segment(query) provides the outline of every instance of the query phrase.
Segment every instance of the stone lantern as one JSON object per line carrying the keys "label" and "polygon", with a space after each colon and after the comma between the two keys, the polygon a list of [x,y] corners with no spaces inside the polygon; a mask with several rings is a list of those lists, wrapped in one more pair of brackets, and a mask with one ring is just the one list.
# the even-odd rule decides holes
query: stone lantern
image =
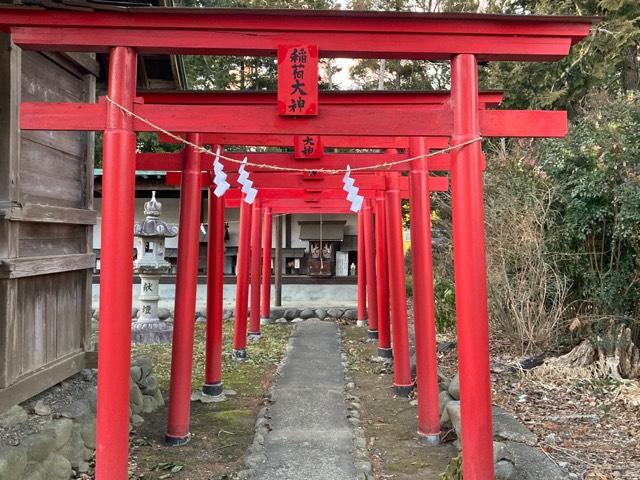
{"label": "stone lantern", "polygon": [[134,235],[136,239],[137,258],[134,263],[134,272],[138,273],[141,279],[139,316],[132,326],[132,342],[137,343],[160,343],[170,341],[172,334],[172,327],[158,318],[159,282],[161,276],[169,272],[172,265],[165,260],[165,238],[177,236],[178,231],[177,227],[169,225],[160,219],[162,204],[155,199],[155,191],[152,191],[152,197],[144,206],[145,219],[134,226]]}

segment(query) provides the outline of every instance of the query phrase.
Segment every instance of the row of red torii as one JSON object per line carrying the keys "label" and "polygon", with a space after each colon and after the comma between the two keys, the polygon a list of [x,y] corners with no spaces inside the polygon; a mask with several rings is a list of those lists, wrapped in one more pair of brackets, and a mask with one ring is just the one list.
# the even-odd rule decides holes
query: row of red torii
{"label": "row of red torii", "polygon": [[[270,253],[270,230],[272,213],[344,212],[348,204],[337,192],[341,180],[326,170],[389,164],[383,169],[353,175],[367,200],[359,216],[359,276],[358,301],[360,319],[364,319],[365,283],[370,333],[376,332],[381,355],[394,354],[394,385],[401,394],[414,385],[409,366],[400,205],[402,196],[410,197],[411,209],[419,435],[435,441],[439,432],[430,227],[430,191],[447,189],[447,177],[430,177],[429,171],[446,171],[451,185],[456,303],[462,419],[463,470],[466,480],[493,480],[492,430],[482,182],[484,159],[479,139],[489,137],[559,137],[567,134],[566,112],[492,110],[501,95],[478,93],[478,63],[490,61],[556,61],[568,55],[571,45],[588,35],[593,18],[366,12],[128,8],[109,12],[50,11],[34,8],[1,7],[0,28],[11,34],[14,44],[30,50],[109,52],[108,96],[93,104],[21,103],[20,128],[30,130],[104,131],[101,276],[99,333],[96,479],[121,480],[127,479],[130,345],[130,320],[135,169],[181,171],[179,255],[167,438],[178,444],[188,439],[200,201],[203,173],[211,169],[211,159],[193,146],[178,154],[136,155],[136,131],[185,132],[186,140],[195,145],[294,146],[298,136],[319,135],[325,148],[382,149],[385,153],[325,154],[303,163],[290,154],[251,154],[251,163],[307,169],[301,172],[274,171],[265,166],[248,169],[259,191],[257,204],[250,206],[231,190],[223,199],[210,195],[207,367],[205,390],[212,393],[221,386],[222,267],[224,206],[241,206],[234,350],[246,349],[246,334],[260,332],[260,246]],[[275,56],[298,45],[309,46],[314,57],[377,58],[448,60],[451,64],[451,93],[321,93],[306,103],[291,96],[302,84],[289,85],[279,76],[278,96],[258,93],[142,94],[136,92],[137,54],[154,53],[254,56]],[[268,316],[269,282],[263,274],[261,315]],[[251,317],[247,325],[249,271],[252,275]],[[427,151],[449,146],[450,152],[428,158]],[[223,162],[227,172],[237,171],[237,162]],[[268,255],[262,255],[264,273],[270,268]],[[300,75],[300,65],[293,66],[294,79]],[[361,256],[363,250],[377,254]]]}

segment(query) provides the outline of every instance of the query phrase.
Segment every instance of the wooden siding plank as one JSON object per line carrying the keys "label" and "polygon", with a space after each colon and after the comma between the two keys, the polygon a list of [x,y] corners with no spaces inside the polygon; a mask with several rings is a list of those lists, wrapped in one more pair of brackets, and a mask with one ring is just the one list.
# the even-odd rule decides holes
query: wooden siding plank
{"label": "wooden siding plank", "polygon": [[20,206],[13,205],[3,210],[0,210],[0,216],[11,222],[32,222],[55,223],[81,225],[96,225],[97,213],[93,210],[81,209],[30,203],[27,203]]}
{"label": "wooden siding plank", "polygon": [[37,52],[24,52],[22,63],[22,101],[83,101],[86,94],[86,86],[83,79],[56,64],[44,55]]}
{"label": "wooden siding plank", "polygon": [[80,68],[84,69],[89,75],[94,78],[98,76],[100,72],[100,68],[98,63],[95,58],[95,54],[87,54],[71,52],[64,52],[59,55],[68,59],[76,64]]}
{"label": "wooden siding plank", "polygon": [[68,131],[63,132],[61,131],[31,131],[23,130],[21,133],[21,138],[76,157],[81,158],[85,156],[85,149],[82,140],[85,136],[84,132]]}
{"label": "wooden siding plank", "polygon": [[32,276],[45,275],[69,271],[89,269],[93,269],[95,264],[95,255],[92,253],[82,253],[84,254],[66,255],[57,255],[37,257],[28,257],[0,260],[0,278],[18,278]]}
{"label": "wooden siding plank", "polygon": [[12,385],[6,388],[0,389],[0,413],[14,405],[20,403],[37,394],[53,386],[78,372],[84,368],[85,364],[85,352],[77,352],[65,358],[60,359],[44,368],[20,379]]}
{"label": "wooden siding plank", "polygon": [[[79,178],[82,170],[83,155],[75,155],[56,149],[34,142],[27,138],[23,138],[21,145],[21,169],[38,172],[49,176],[53,178]],[[77,141],[83,141],[80,137]]]}
{"label": "wooden siding plank", "polygon": [[53,181],[46,175],[25,170],[21,171],[21,190],[22,198],[24,202],[51,204],[64,207],[81,208],[83,199],[82,190],[83,186],[80,178],[75,179],[65,178],[59,178]]}
{"label": "wooden siding plank", "polygon": [[17,309],[17,290],[15,281],[0,280],[0,313],[4,313],[0,317],[0,361],[0,389],[10,385],[16,377],[16,356],[14,355],[15,341],[17,337],[16,330],[15,313]]}
{"label": "wooden siding plank", "polygon": [[54,276],[43,277],[47,279],[43,284],[44,295],[46,295],[46,307],[47,331],[46,354],[46,364],[53,362],[59,357],[57,354],[57,332],[59,327],[63,326],[63,322],[59,322],[59,320],[56,316],[58,299],[56,293],[56,279],[59,275],[52,275]]}
{"label": "wooden siding plank", "polygon": [[86,243],[85,241],[86,229],[83,225],[71,225],[56,223],[38,223],[24,222],[20,224],[19,245],[19,257],[36,257],[52,255],[64,255],[86,253]]}
{"label": "wooden siding plank", "polygon": [[19,150],[20,146],[18,129],[19,121],[20,81],[21,60],[22,54],[21,50],[12,44],[10,36],[4,33],[0,33],[0,86],[0,200],[17,201],[17,186],[19,182]]}

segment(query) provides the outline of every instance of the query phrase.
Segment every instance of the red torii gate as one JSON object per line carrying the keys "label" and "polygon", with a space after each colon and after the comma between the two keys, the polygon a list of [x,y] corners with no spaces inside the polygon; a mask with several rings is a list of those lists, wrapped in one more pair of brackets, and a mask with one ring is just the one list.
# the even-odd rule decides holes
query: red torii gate
{"label": "red torii gate", "polygon": [[[409,136],[449,136],[453,146],[464,145],[453,152],[451,166],[454,251],[462,407],[464,476],[470,480],[493,478],[490,384],[488,377],[488,336],[482,196],[482,148],[475,139],[481,136],[557,136],[566,134],[566,117],[563,112],[513,112],[478,109],[477,61],[512,60],[539,61],[559,60],[567,55],[571,45],[587,35],[593,19],[564,17],[508,17],[504,16],[326,11],[272,11],[132,8],[122,12],[53,12],[36,9],[1,8],[0,28],[10,33],[15,43],[23,48],[53,51],[111,51],[108,92],[111,102],[92,105],[22,105],[21,128],[49,130],[104,130],[103,251],[102,264],[99,393],[110,392],[110,401],[98,401],[97,479],[127,478],[128,380],[130,326],[128,322],[130,291],[135,159],[135,131],[150,131],[148,124],[123,113],[122,108],[172,131],[201,132],[232,133]],[[282,44],[314,44],[324,57],[432,59],[451,60],[452,82],[451,105],[440,108],[416,107],[381,115],[378,107],[320,105],[315,118],[273,118],[273,108],[265,106],[258,115],[246,117],[257,110],[242,106],[176,106],[135,104],[136,52],[273,56]],[[412,191],[417,191],[425,179],[412,174]],[[198,181],[198,169],[183,170]],[[399,192],[392,182],[388,194]]]}
{"label": "red torii gate", "polygon": [[[370,306],[369,311],[369,337],[377,338],[380,329],[380,338],[378,344],[379,354],[384,357],[395,357],[394,370],[394,387],[399,394],[406,395],[412,390],[414,385],[410,372],[408,333],[406,310],[406,294],[404,290],[404,263],[401,237],[394,245],[393,255],[389,255],[389,267],[394,273],[392,311],[394,342],[390,342],[390,334],[388,309],[389,289],[386,277],[388,272],[386,258],[378,256],[377,263],[373,255],[366,254],[367,287]],[[247,207],[241,213],[236,302],[236,328],[234,332],[234,355],[241,360],[246,357],[246,324],[249,266],[245,253],[251,244],[252,255],[251,276],[251,321],[249,331],[249,336],[258,336],[260,327],[258,312],[260,297],[257,275],[252,274],[260,269],[257,247],[260,228],[258,224],[259,218],[255,212]],[[418,434],[430,443],[439,443],[439,413],[438,408],[437,357],[435,349],[435,314],[433,305],[427,306],[419,305],[414,309],[424,315],[424,336],[421,340],[421,345],[432,345],[430,349],[417,355],[417,371],[420,394],[423,401],[418,413]],[[326,192],[322,189],[341,186],[337,178],[285,173],[278,176],[270,186],[307,186],[310,182],[318,192]],[[138,155],[138,168],[181,168],[183,154],[142,154]],[[184,390],[179,397],[184,399],[183,405],[170,412],[168,439],[188,439],[188,431],[179,427],[189,422],[175,421],[174,416],[189,418],[188,390]],[[367,252],[373,252],[374,233],[371,204],[366,203],[360,223]],[[263,163],[294,168],[296,164],[291,154],[257,154]],[[376,241],[379,251],[386,251],[386,237],[381,233],[388,230],[382,225],[384,201],[377,201],[378,223]],[[391,207],[393,225],[389,227],[391,232],[401,233],[401,223],[399,205],[400,196],[395,195],[389,201],[397,203],[396,208]],[[432,279],[431,258],[423,260],[425,267],[416,266],[416,276]],[[430,190],[445,190],[448,184],[444,177],[432,177]],[[432,284],[423,281],[428,291],[416,299],[416,303],[433,302]],[[339,162],[364,160],[370,157],[362,154],[342,154],[337,156]],[[441,94],[437,96],[421,93],[412,93],[413,98],[439,102],[448,97]],[[364,281],[359,283],[359,318],[364,320]],[[177,351],[174,359],[180,355],[183,368],[175,367],[186,372],[190,360],[186,357],[192,349]],[[360,188],[376,187],[368,183],[377,179],[370,174],[358,175]],[[408,198],[408,178],[395,175],[404,198]],[[390,161],[407,157],[388,152],[372,155]],[[175,325],[183,322],[186,328],[191,328],[192,307],[184,316],[185,321],[180,323],[177,313]],[[265,174],[257,173],[251,178],[263,187],[263,181],[272,179]],[[215,388],[205,384],[205,393],[213,394],[222,388],[222,382],[215,382]],[[449,169],[448,158],[443,158],[433,169]],[[192,225],[181,228],[195,228],[200,214],[192,210]],[[367,137],[360,139],[352,139],[352,145],[367,145]],[[409,162],[392,165],[397,169],[408,170]],[[410,142],[410,146],[421,148],[420,153],[426,148],[422,143]],[[168,183],[178,184],[177,179],[169,173]],[[172,99],[180,101],[181,93],[172,93]],[[182,278],[178,278],[177,294],[181,292]],[[381,281],[377,281],[376,272],[379,268],[382,275]],[[304,194],[308,201],[312,200],[310,192],[306,190]],[[429,139],[429,144],[439,144],[438,140]],[[191,304],[195,305],[195,296],[187,300]],[[185,280],[194,283],[195,275]],[[377,188],[384,189],[384,183],[378,183]],[[308,167],[311,162],[305,159],[303,164]],[[256,142],[249,137],[245,136],[245,141]],[[263,290],[268,293],[269,283],[266,288],[263,282]],[[368,95],[368,102],[373,101],[375,97]],[[271,140],[261,135],[260,141]],[[360,272],[366,271],[362,262]],[[430,244],[425,253],[430,255]],[[224,96],[216,93],[216,99]],[[323,160],[321,168],[327,168]],[[241,154],[234,159],[239,162]],[[237,163],[232,163],[232,168],[237,167]],[[251,221],[242,219],[251,216]],[[179,396],[172,391],[173,398]],[[322,206],[327,203],[326,195]],[[203,182],[208,182],[205,174]],[[346,164],[339,163],[337,168]],[[186,95],[192,99],[196,96]]]}
{"label": "red torii gate", "polygon": [[[378,307],[377,303],[388,305],[389,289],[386,279],[388,268],[386,258],[378,256],[376,268],[372,254],[365,256],[372,262],[366,268],[370,273],[366,283],[370,299],[369,318],[369,337],[378,338],[378,322],[382,326],[378,343],[380,356],[390,357],[393,345],[394,358],[394,386],[398,394],[407,395],[413,387],[410,370],[402,242],[401,238],[394,245],[394,254],[389,256],[391,268],[395,275],[392,292],[394,341],[391,345],[388,309]],[[296,159],[293,153],[251,153],[253,171],[270,171],[273,166],[296,169],[302,165],[309,170],[318,165],[321,169],[344,168],[344,164],[353,164],[355,168],[374,165],[384,161],[389,164],[385,169],[407,171],[410,167],[407,154],[398,154],[396,150],[387,149],[386,154],[321,154],[319,159]],[[427,343],[434,346],[428,355],[419,354],[420,365],[417,369],[422,392],[423,406],[419,412],[419,435],[433,443],[438,441],[439,423],[437,404],[437,375],[434,308],[415,308],[431,316],[425,318]],[[251,216],[249,208],[241,210],[241,230],[236,305],[236,328],[234,338],[234,354],[241,358],[246,356],[246,324],[248,277],[249,263],[245,259],[243,246],[247,249],[252,245],[252,272],[258,270],[254,240],[259,230],[255,213],[251,214],[252,221],[242,222],[242,218]],[[327,92],[320,95],[333,105],[349,104],[355,101],[368,105],[383,105],[387,108],[400,109],[410,105],[441,106],[451,98],[448,92],[390,92],[379,95],[368,92]],[[242,94],[223,92],[161,92],[156,94],[148,92],[138,102],[150,104],[166,101],[174,105],[213,104],[254,106],[275,103],[276,99],[272,92],[249,92]],[[340,185],[337,178],[326,178],[312,174],[279,175],[276,181],[259,172],[251,178],[260,185],[265,186],[259,178],[271,180],[270,186],[312,186],[316,191]],[[390,139],[366,137],[323,137],[323,147],[334,144],[349,148],[375,147],[384,141],[386,146],[398,146],[408,150],[410,139]],[[138,168],[160,169],[181,168],[184,163],[184,151],[173,154],[139,154],[137,160]],[[241,134],[236,136],[247,145],[293,146],[296,138],[290,136]],[[248,334],[257,334],[260,326],[257,315],[259,300],[256,276],[252,274],[251,323]],[[188,422],[176,422],[170,414],[168,439],[188,439],[188,431],[175,427]],[[398,195],[387,200],[398,204],[388,210],[393,211],[391,232],[401,233],[401,224]],[[487,92],[479,94],[482,107],[497,105],[503,97],[501,92]],[[439,155],[429,166],[431,170],[449,170],[450,163],[449,155]],[[370,239],[367,250],[373,251],[373,223],[368,214],[360,223],[370,227],[362,237]],[[365,299],[364,282],[359,282],[359,318],[363,321]],[[387,230],[382,224],[384,203],[381,198],[376,204],[379,233]],[[448,138],[429,138],[428,144],[432,148],[448,145]],[[215,134],[199,134],[201,143],[215,143],[221,139]],[[187,391],[180,395],[185,404],[174,414],[188,416]],[[379,251],[386,251],[386,237],[381,233],[376,236]],[[189,320],[192,315],[191,308],[184,315],[184,322],[180,322],[177,313],[175,325],[183,323],[190,328]],[[432,277],[431,266],[427,269],[418,269],[417,275]],[[225,152],[225,156],[238,162],[244,155]],[[237,170],[238,164],[223,161],[228,172]],[[402,189],[408,190],[407,177],[398,177]],[[432,292],[416,299],[421,303],[433,297]],[[360,188],[372,187],[364,180],[364,174],[358,183]],[[218,383],[215,388],[206,387],[207,393],[214,393],[223,386]],[[377,282],[375,274],[378,267],[383,275],[382,281]],[[175,138],[162,135],[162,140],[176,142]],[[179,362],[185,365],[181,370],[187,371],[188,360],[184,359]],[[197,223],[197,212],[192,211],[192,223]],[[203,159],[202,168],[206,168],[211,160]],[[188,351],[176,351],[176,355],[186,356]],[[177,293],[183,291],[179,277]],[[270,166],[261,169],[255,162]],[[360,272],[365,272],[364,261],[360,266]],[[196,298],[189,298],[189,303],[194,304]],[[436,183],[443,178],[434,178],[432,183]],[[170,174],[169,183],[176,183]],[[190,294],[194,290],[183,287]],[[365,210],[372,210],[367,203]],[[309,190],[304,195],[310,198]]]}
{"label": "red torii gate", "polygon": [[[337,212],[350,212],[349,205],[341,188],[341,183],[337,177],[320,177],[309,179],[302,174],[280,173],[275,183],[270,175],[263,173],[252,174],[253,183],[260,189],[260,199],[272,208],[279,206],[282,211],[292,213],[292,210],[300,213],[302,205],[306,213]],[[379,350],[381,355],[389,358],[391,351],[389,337],[388,316],[379,311],[376,304],[377,290],[387,286],[386,273],[381,282],[376,282],[374,274],[376,269],[372,263],[366,268],[373,273],[368,277],[369,295],[373,302],[370,308],[372,317],[369,333],[372,338],[378,338],[378,323],[382,324]],[[394,382],[400,393],[406,393],[410,379],[408,351],[408,340],[398,327],[397,341],[393,345],[399,360],[395,367],[394,372]],[[242,359],[246,346],[244,331],[245,327],[247,309],[243,283],[238,280],[237,308],[240,312],[237,316],[237,325],[241,325],[241,332],[234,337],[234,350],[242,352]],[[378,174],[355,174],[361,195],[375,199],[378,194],[383,192],[386,185],[385,179]],[[175,166],[172,154],[138,154],[138,168],[146,168],[163,169]],[[241,210],[240,247],[238,269],[242,273],[243,277],[247,276],[248,263],[239,261],[245,258],[243,248],[247,248],[249,236],[249,223],[241,221],[248,210]],[[448,179],[444,177],[431,177],[429,184],[429,191],[448,191]],[[256,334],[260,331],[257,316],[259,297],[252,297],[252,326],[249,332]],[[376,240],[378,252],[385,251],[384,245],[386,228],[379,224]],[[409,183],[407,177],[398,177],[401,198],[409,198]],[[374,251],[373,225],[371,224],[364,235],[367,251]],[[176,185],[181,184],[181,174],[177,172],[167,172],[167,184]],[[227,206],[231,206],[229,200],[241,206],[239,190],[232,190],[227,196]],[[190,225],[181,225],[182,229],[197,228],[199,213],[191,210]],[[260,255],[253,240],[257,228],[251,227],[252,260]],[[403,265],[402,248],[389,258],[398,264]],[[212,179],[208,173],[203,173],[201,181],[203,185],[209,185]],[[386,272],[386,254],[380,258],[380,272]],[[437,388],[430,392],[431,404],[437,404]],[[269,285],[266,275],[262,286],[268,297]],[[388,295],[381,291],[382,299],[388,306]],[[429,358],[430,362],[422,363],[435,366],[435,351],[433,358]],[[268,317],[268,305],[263,310],[263,318]],[[383,202],[378,200],[378,211],[385,207]],[[363,278],[359,276],[359,288],[363,287]],[[195,282],[195,276],[186,279],[187,282]],[[380,312],[383,317],[379,323],[376,318]],[[252,286],[252,292],[257,296],[258,289]],[[373,255],[366,255],[370,262],[374,261]],[[365,210],[371,210],[371,205],[366,203]],[[251,270],[256,271],[258,267],[253,263]],[[255,219],[255,212],[252,216],[252,226]],[[382,216],[379,212],[378,221],[382,221]],[[313,188],[300,188],[308,186],[309,182]],[[194,297],[188,302],[195,303]],[[256,281],[252,273],[252,282]],[[406,303],[402,300],[400,307]],[[264,266],[269,263],[265,259]],[[153,163],[149,164],[151,158]]]}

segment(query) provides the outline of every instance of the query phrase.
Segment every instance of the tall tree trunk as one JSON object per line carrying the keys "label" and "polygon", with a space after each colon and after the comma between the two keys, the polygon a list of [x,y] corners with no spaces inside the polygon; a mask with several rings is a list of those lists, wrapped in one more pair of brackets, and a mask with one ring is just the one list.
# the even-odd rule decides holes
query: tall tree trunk
{"label": "tall tree trunk", "polygon": [[245,90],[245,61],[246,60],[242,59],[240,65],[240,90]]}
{"label": "tall tree trunk", "polygon": [[378,90],[384,90],[384,81],[386,66],[386,59],[381,59],[379,63],[379,69],[378,86]]}
{"label": "tall tree trunk", "polygon": [[638,59],[638,43],[630,46],[625,50],[623,60],[622,83],[622,87],[624,91],[640,90],[640,63]]}

